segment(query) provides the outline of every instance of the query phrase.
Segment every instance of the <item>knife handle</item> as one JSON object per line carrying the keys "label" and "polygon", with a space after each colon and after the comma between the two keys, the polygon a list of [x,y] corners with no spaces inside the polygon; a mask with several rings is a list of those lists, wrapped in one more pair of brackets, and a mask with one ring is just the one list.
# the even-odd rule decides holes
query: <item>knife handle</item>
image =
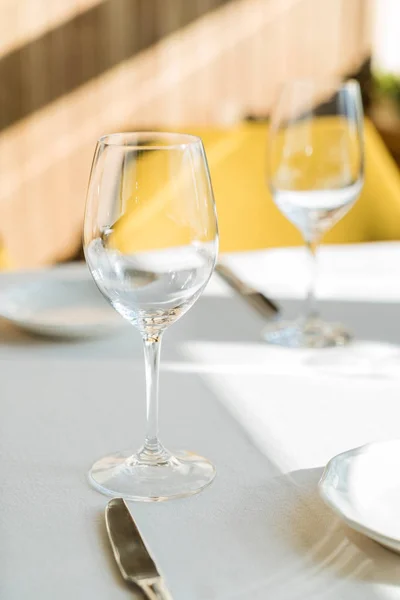
{"label": "knife handle", "polygon": [[217,263],[215,270],[222,279],[251,304],[264,316],[270,317],[275,315],[279,312],[279,308],[273,301],[244,282],[228,267],[220,263]]}
{"label": "knife handle", "polygon": [[145,596],[147,600],[172,600],[172,597],[165,584],[161,577],[149,582],[138,582],[138,584]]}

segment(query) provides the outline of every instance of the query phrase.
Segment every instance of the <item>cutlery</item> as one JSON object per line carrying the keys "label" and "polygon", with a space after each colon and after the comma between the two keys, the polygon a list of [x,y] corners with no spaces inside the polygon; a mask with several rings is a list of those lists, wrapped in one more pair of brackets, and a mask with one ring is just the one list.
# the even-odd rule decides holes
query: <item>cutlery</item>
{"label": "cutlery", "polygon": [[142,592],[146,600],[172,600],[172,597],[166,587],[151,556],[129,511],[125,502],[122,498],[114,498],[108,503],[105,513],[106,528],[116,562],[125,581],[138,587]]}
{"label": "cutlery", "polygon": [[243,282],[230,268],[225,265],[218,263],[215,268],[215,270],[228,285],[233,289],[251,306],[262,316],[265,318],[271,318],[276,317],[279,312],[279,307],[270,299],[260,292]]}

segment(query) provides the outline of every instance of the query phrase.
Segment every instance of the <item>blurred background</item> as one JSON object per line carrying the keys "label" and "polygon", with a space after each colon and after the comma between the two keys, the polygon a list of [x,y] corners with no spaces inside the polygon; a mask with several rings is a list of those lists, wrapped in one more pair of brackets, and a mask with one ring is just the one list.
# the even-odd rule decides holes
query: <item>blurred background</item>
{"label": "blurred background", "polygon": [[81,257],[81,233],[86,189],[95,142],[101,134],[125,130],[150,129],[183,130],[203,136],[213,178],[221,231],[221,249],[231,251],[301,243],[300,236],[273,205],[267,189],[265,167],[268,115],[280,84],[290,77],[355,77],[361,82],[368,122],[366,133],[367,177],[362,199],[330,235],[329,241],[359,241],[400,238],[400,178],[395,160],[400,160],[400,1],[394,0],[173,0],[0,0],[0,269],[17,269],[50,264]]}

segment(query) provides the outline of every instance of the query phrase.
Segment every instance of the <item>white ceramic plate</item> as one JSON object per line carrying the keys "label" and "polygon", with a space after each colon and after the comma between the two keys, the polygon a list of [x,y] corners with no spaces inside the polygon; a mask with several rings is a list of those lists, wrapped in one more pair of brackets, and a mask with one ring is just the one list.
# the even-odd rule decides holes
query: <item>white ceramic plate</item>
{"label": "white ceramic plate", "polygon": [[88,273],[79,273],[63,277],[60,273],[48,271],[48,274],[39,274],[34,280],[24,284],[15,284],[7,288],[0,296],[0,316],[6,319],[19,327],[35,334],[68,338],[89,337],[95,337],[111,334],[124,325],[124,320],[117,314],[103,297]]}
{"label": "white ceramic plate", "polygon": [[323,499],[349,526],[400,554],[400,440],[394,440],[375,443],[348,451],[333,458],[328,464],[319,484],[320,493]]}

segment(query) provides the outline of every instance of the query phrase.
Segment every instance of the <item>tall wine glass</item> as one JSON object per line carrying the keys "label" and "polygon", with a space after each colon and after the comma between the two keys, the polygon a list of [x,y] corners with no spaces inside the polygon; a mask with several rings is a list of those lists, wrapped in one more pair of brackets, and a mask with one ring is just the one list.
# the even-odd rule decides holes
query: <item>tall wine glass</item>
{"label": "tall wine glass", "polygon": [[90,481],[100,492],[133,500],[157,501],[194,494],[209,484],[215,476],[215,468],[206,459],[189,452],[169,452],[158,439],[158,380],[161,339],[166,328],[186,313],[202,293],[214,269],[218,248],[217,222],[212,188],[205,154],[201,140],[195,136],[166,133],[121,133],[101,137],[96,148],[89,183],[84,226],[84,245],[86,261],[97,285],[114,309],[139,330],[143,340],[147,390],[147,429],[144,444],[136,453],[130,450],[106,456],[94,464],[90,472]]}
{"label": "tall wine glass", "polygon": [[[305,315],[294,321],[276,321],[265,328],[264,337],[268,342],[289,347],[311,347],[318,348],[345,344],[350,338],[350,334],[343,326],[324,322],[319,317],[315,299],[315,279],[316,253],[321,236],[349,211],[358,197],[363,184],[364,170],[363,115],[359,84],[353,80],[339,85],[329,82],[308,81],[291,81],[284,85],[271,117],[269,153],[269,183],[274,201],[280,210],[301,232],[312,261],[313,276],[307,299]],[[282,276],[290,277],[289,273]]]}

